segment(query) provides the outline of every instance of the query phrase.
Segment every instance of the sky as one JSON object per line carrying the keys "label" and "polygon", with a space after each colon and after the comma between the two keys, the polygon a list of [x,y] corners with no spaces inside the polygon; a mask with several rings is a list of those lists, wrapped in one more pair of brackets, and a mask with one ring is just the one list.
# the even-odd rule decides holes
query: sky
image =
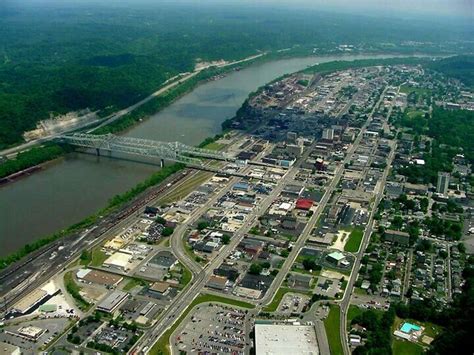
{"label": "sky", "polygon": [[141,3],[146,3],[159,5],[160,2],[175,3],[214,4],[217,6],[225,6],[225,4],[235,4],[259,6],[265,5],[290,7],[294,9],[301,8],[310,8],[330,11],[333,10],[350,13],[379,14],[390,17],[416,15],[422,15],[426,17],[459,17],[470,18],[474,23],[474,0],[0,0],[0,3],[4,2],[12,4],[29,3],[38,3],[59,2],[65,4],[98,3],[102,5],[113,5],[124,4],[137,6]]}
{"label": "sky", "polygon": [[257,0],[238,0],[242,3],[261,4],[271,4],[295,7],[301,6],[302,7],[338,10],[346,12],[353,12],[354,10],[358,12],[381,13],[388,15],[398,14],[402,15],[417,14],[415,15],[425,14],[428,16],[433,15],[439,17],[470,17],[474,20],[474,0]]}

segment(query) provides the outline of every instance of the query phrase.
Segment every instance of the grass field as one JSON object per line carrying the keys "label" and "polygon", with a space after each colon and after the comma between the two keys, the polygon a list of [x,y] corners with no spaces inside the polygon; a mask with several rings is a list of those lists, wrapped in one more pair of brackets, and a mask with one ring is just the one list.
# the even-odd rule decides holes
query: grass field
{"label": "grass field", "polygon": [[416,110],[411,111],[407,112],[407,116],[411,119],[413,119],[419,117],[423,117],[424,113],[422,111]]}
{"label": "grass field", "polygon": [[432,92],[428,89],[422,88],[417,88],[406,85],[402,85],[400,88],[400,92],[403,93],[407,94],[407,95],[413,92],[414,92],[419,95],[426,95],[431,93]]}
{"label": "grass field", "polygon": [[176,201],[184,197],[196,189],[196,187],[202,184],[212,176],[212,173],[206,172],[201,171],[181,184],[174,191],[167,195],[162,199],[160,199],[160,203],[168,203]]}
{"label": "grass field", "polygon": [[64,275],[64,283],[67,291],[74,299],[81,310],[86,311],[91,308],[91,304],[86,301],[80,294],[80,292],[81,288],[77,285],[73,278],[71,270]]}
{"label": "grass field", "polygon": [[135,278],[130,278],[123,288],[124,291],[129,291],[135,287],[138,286],[146,286],[147,284],[147,282],[141,279]]}
{"label": "grass field", "polygon": [[422,346],[418,345],[418,344],[403,340],[395,339],[392,342],[392,349],[393,355],[419,355],[423,354],[423,350]]}
{"label": "grass field", "polygon": [[180,288],[184,288],[192,279],[192,275],[191,271],[187,269],[183,264],[182,266],[182,275],[180,281]]}
{"label": "grass field", "polygon": [[166,355],[171,354],[169,344],[169,339],[173,332],[177,329],[180,324],[196,305],[203,303],[210,302],[216,302],[228,304],[244,308],[253,309],[254,305],[244,302],[213,295],[201,294],[190,304],[176,322],[164,333],[161,336],[151,349],[149,354],[156,355]]}
{"label": "grass field", "polygon": [[354,228],[356,229],[352,230],[344,247],[344,251],[349,252],[357,252],[359,249],[363,236],[363,230],[360,228]]}
{"label": "grass field", "polygon": [[342,355],[343,351],[340,334],[340,311],[339,306],[331,305],[330,310],[328,317],[324,321],[324,323],[328,339],[331,355]]}
{"label": "grass field", "polygon": [[220,150],[225,147],[225,145],[220,143],[214,142],[209,144],[204,147],[205,149],[214,150]]}
{"label": "grass field", "polygon": [[101,246],[98,247],[93,249],[92,252],[92,259],[90,263],[91,266],[101,266],[103,263],[108,257],[108,255],[104,253],[101,249]]}
{"label": "grass field", "polygon": [[351,322],[355,317],[356,317],[363,313],[364,311],[360,308],[354,305],[350,305],[349,308],[347,315],[347,327],[349,330]]}

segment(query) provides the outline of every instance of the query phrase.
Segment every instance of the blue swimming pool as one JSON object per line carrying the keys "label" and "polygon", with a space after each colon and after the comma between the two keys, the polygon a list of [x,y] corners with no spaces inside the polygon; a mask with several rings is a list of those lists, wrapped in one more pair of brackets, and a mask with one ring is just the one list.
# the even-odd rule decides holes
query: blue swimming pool
{"label": "blue swimming pool", "polygon": [[405,322],[402,326],[400,330],[403,332],[408,334],[412,332],[413,331],[418,331],[422,328],[421,327],[411,323]]}

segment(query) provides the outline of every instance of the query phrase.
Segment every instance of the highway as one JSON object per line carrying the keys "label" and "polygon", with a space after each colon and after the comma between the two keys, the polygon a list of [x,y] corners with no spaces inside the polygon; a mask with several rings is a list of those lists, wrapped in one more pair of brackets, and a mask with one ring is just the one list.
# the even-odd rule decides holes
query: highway
{"label": "highway", "polygon": [[[139,209],[162,198],[162,194],[174,189],[174,184],[187,176],[180,172],[167,179],[160,185],[152,188],[142,194],[119,210],[100,220],[96,226],[84,231],[66,236],[55,241],[8,267],[0,272],[1,290],[0,288],[1,306],[0,314],[4,314],[6,307],[5,303],[10,306],[17,300],[41,285],[60,272],[69,264],[78,258],[83,250],[92,248],[120,232],[137,218],[137,213]],[[53,251],[57,253],[56,257],[50,258]],[[167,186],[171,182],[171,188]],[[44,265],[50,266],[46,269]]]}

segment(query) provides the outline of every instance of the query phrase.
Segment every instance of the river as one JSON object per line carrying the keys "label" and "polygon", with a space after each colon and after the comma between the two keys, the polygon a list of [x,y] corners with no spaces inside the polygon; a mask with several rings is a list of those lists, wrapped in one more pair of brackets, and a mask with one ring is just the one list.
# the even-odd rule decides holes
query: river
{"label": "river", "polygon": [[[83,154],[73,153],[48,168],[0,188],[0,257],[7,255],[26,244],[77,222],[105,206],[110,198],[129,189],[158,169],[157,166],[103,156],[99,157]],[[180,141],[189,145],[196,145],[209,136],[213,136],[221,131],[221,124],[224,120],[232,117],[251,91],[282,75],[303,69],[309,65],[341,59],[346,60],[393,57],[386,55],[340,55],[334,56],[295,58],[255,64],[237,72],[233,72],[220,80],[204,83],[166,108],[125,133],[126,136],[166,141]]]}

